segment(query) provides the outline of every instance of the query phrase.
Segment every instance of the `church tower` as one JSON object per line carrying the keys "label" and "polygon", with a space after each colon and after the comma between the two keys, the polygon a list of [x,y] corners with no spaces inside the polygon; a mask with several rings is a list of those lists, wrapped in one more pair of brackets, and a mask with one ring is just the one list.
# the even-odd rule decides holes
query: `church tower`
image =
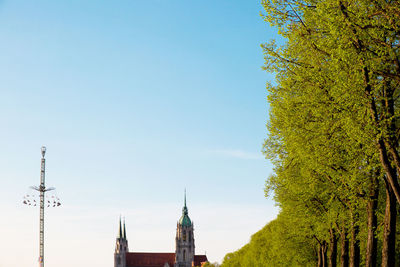
{"label": "church tower", "polygon": [[174,267],[191,267],[194,260],[195,250],[194,242],[193,225],[188,215],[188,209],[186,205],[186,189],[185,191],[184,202],[184,206],[182,210],[182,215],[177,224],[176,239],[176,244],[175,263]]}
{"label": "church tower", "polygon": [[121,219],[120,217],[119,226],[119,234],[116,240],[116,244],[114,256],[114,267],[126,267],[126,255],[129,251],[127,237],[126,238],[126,233],[125,218],[124,220],[123,227],[122,229]]}

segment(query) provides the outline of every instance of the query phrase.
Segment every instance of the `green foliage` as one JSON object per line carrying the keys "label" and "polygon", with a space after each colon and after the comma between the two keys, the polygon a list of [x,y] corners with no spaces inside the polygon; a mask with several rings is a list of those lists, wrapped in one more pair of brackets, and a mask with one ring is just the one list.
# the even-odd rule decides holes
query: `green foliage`
{"label": "green foliage", "polygon": [[207,262],[201,267],[219,267],[221,266],[217,263],[213,263]]}
{"label": "green foliage", "polygon": [[257,267],[274,266],[315,266],[315,251],[312,249],[313,245],[309,243],[313,241],[300,235],[296,235],[294,229],[298,228],[298,225],[291,223],[281,214],[278,218],[268,224],[262,229],[253,235],[250,242],[239,250],[235,252],[226,255],[222,264],[221,267],[242,267],[253,266]]}
{"label": "green foliage", "polygon": [[[366,205],[374,198],[373,194],[378,186],[380,191],[379,206],[372,212],[378,215],[378,229],[372,229],[382,242],[384,214],[384,185],[398,193],[398,201],[400,201],[400,186],[395,184],[400,174],[400,108],[400,2],[379,0],[334,1],[330,0],[263,0],[264,14],[263,19],[271,25],[278,28],[280,34],[287,40],[281,47],[274,40],[262,45],[265,61],[265,70],[276,73],[277,84],[267,84],[270,117],[267,125],[269,134],[264,145],[264,154],[274,165],[274,173],[266,180],[265,196],[273,195],[281,211],[277,219],[252,236],[250,243],[234,253],[227,254],[221,266],[315,266],[317,251],[323,251],[325,244],[331,242],[331,233],[354,233],[355,239],[360,241],[360,247],[365,250],[368,233]],[[362,265],[366,259],[362,256]]]}

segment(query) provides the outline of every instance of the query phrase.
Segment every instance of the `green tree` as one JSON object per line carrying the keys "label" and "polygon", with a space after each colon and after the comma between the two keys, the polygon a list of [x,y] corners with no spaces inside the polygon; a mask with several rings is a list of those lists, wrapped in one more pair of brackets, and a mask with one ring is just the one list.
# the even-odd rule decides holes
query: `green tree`
{"label": "green tree", "polygon": [[[267,86],[270,106],[269,135],[264,146],[264,152],[274,165],[274,174],[266,181],[266,194],[274,193],[274,198],[281,210],[278,218],[253,235],[249,244],[235,252],[226,255],[222,266],[336,266],[338,258],[342,266],[378,266],[395,266],[396,220],[396,201],[400,203],[399,109],[400,89],[399,31],[400,27],[400,2],[383,0],[319,0],[264,0],[265,20],[277,28],[286,41],[284,45],[279,46],[273,41],[263,45],[266,63],[265,69],[276,74],[277,84]],[[381,247],[381,259],[377,257]]]}

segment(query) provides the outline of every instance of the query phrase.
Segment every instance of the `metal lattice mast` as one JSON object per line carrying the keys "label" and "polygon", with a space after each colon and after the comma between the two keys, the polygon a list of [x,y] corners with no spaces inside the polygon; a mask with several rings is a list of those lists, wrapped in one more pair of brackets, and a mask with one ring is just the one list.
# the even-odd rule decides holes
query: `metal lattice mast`
{"label": "metal lattice mast", "polygon": [[40,185],[38,190],[40,193],[40,253],[39,262],[41,267],[44,267],[44,199],[46,190],[45,185],[45,157],[46,147],[43,146],[41,149],[42,156],[41,161]]}
{"label": "metal lattice mast", "polygon": [[[39,239],[40,243],[39,254],[39,266],[44,267],[44,212],[45,206],[50,207],[56,207],[62,205],[59,201],[58,197],[54,196],[54,195],[46,199],[46,192],[51,191],[55,189],[54,187],[46,188],[45,183],[45,159],[46,147],[43,146],[41,149],[42,158],[41,159],[40,183],[40,187],[32,186],[29,188],[39,192],[40,212],[40,234]],[[28,194],[24,196],[23,203],[30,206],[37,206],[35,196],[34,194]]]}

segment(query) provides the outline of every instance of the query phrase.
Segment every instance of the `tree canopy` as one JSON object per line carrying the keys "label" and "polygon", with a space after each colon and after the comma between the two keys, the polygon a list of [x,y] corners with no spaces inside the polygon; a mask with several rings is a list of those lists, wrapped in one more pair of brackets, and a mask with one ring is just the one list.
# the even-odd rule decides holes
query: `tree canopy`
{"label": "tree canopy", "polygon": [[278,218],[253,235],[249,244],[237,251],[226,256],[221,266],[336,266],[338,261],[343,266],[394,266],[396,259],[396,202],[400,204],[400,166],[399,145],[400,123],[399,117],[400,75],[399,49],[400,45],[400,2],[385,0],[262,0],[264,11],[263,19],[277,29],[286,42],[280,46],[273,40],[262,45],[265,59],[265,70],[276,73],[276,83],[267,85],[270,113],[267,127],[269,133],[263,148],[264,155],[274,164],[274,174],[267,179],[265,190],[266,196],[272,195],[281,210]]}

